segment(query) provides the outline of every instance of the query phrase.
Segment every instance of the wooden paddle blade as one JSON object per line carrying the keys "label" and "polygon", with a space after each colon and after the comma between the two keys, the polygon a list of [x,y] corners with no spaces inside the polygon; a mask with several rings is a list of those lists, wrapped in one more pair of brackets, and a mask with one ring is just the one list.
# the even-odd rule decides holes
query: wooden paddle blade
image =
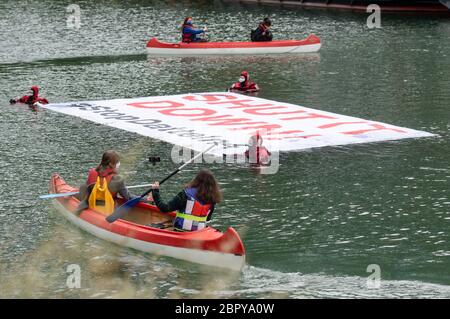
{"label": "wooden paddle blade", "polygon": [[139,203],[142,197],[137,197],[128,201],[116,209],[115,210],[112,214],[105,218],[107,222],[111,223],[122,217],[128,210],[132,208]]}

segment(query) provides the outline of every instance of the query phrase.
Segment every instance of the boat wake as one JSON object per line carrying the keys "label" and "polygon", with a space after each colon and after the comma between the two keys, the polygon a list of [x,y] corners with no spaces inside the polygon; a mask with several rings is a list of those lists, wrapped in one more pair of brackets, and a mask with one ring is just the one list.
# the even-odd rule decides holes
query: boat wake
{"label": "boat wake", "polygon": [[381,280],[380,284],[380,288],[369,288],[367,284],[367,278],[354,276],[332,276],[320,274],[285,273],[251,266],[245,266],[241,283],[241,288],[234,287],[233,291],[223,291],[222,293],[236,296],[236,294],[248,297],[263,298],[450,298],[450,286],[414,281]]}

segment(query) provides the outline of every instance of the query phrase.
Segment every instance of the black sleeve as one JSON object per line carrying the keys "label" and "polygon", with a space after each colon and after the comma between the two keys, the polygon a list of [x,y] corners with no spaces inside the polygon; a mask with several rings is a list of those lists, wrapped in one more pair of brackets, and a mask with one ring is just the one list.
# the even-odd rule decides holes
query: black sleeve
{"label": "black sleeve", "polygon": [[215,204],[212,204],[210,212],[207,217],[207,221],[210,221],[215,208]]}
{"label": "black sleeve", "polygon": [[174,198],[167,203],[163,202],[160,195],[159,190],[154,189],[152,192],[154,202],[161,212],[170,212],[178,210],[185,208],[187,200],[187,199],[186,195],[184,191],[179,192]]}

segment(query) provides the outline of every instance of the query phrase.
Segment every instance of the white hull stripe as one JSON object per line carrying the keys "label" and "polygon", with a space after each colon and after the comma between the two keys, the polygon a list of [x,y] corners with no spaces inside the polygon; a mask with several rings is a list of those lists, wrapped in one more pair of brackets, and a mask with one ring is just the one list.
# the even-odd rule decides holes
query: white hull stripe
{"label": "white hull stripe", "polygon": [[169,48],[157,48],[147,47],[147,51],[149,54],[162,55],[223,55],[246,54],[252,55],[253,54],[269,54],[292,53],[310,53],[317,52],[321,49],[321,44],[319,43],[317,44],[295,46],[271,47],[236,48],[207,48],[191,49]]}

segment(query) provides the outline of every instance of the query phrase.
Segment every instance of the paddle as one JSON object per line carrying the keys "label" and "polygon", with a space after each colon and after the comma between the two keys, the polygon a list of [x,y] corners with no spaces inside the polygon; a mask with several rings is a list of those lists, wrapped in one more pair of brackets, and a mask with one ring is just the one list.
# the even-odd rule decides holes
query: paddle
{"label": "paddle", "polygon": [[[40,195],[39,198],[42,199],[50,199],[62,197],[70,196],[79,194],[78,190],[77,192],[58,193],[54,194],[50,194]],[[143,184],[139,185],[129,186],[126,188],[130,189],[137,188],[149,187],[153,185],[151,184]]]}
{"label": "paddle", "polygon": [[[140,196],[129,200],[115,210],[110,216],[106,217],[106,220],[111,223],[120,218],[130,209],[139,203],[141,199],[148,195],[152,190],[151,188]],[[210,150],[218,144],[213,144],[209,148],[193,157],[192,159],[185,163],[159,182],[160,185],[182,170],[182,169]]]}
{"label": "paddle", "polygon": [[54,194],[50,194],[40,195],[39,198],[42,199],[50,199],[62,197],[70,196],[79,194],[78,190],[77,192],[58,193]]}

